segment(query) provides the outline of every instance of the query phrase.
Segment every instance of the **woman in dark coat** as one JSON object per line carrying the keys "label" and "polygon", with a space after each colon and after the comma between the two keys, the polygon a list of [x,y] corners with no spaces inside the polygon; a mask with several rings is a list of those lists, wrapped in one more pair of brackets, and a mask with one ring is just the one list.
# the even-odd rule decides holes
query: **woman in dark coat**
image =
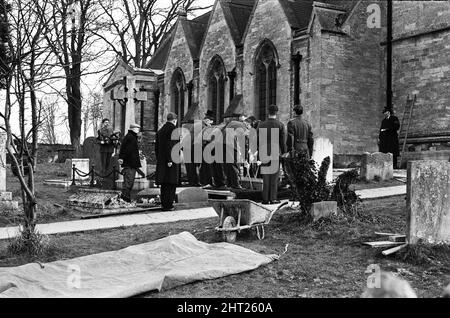
{"label": "woman in dark coat", "polygon": [[155,148],[157,164],[156,165],[156,184],[161,185],[161,202],[163,211],[169,211],[174,209],[173,204],[176,192],[176,187],[179,181],[179,164],[175,164],[171,155],[173,147],[181,141],[177,140],[172,140],[172,132],[176,129],[177,115],[173,113],[169,113],[167,116],[167,123],[156,133],[156,143]]}
{"label": "woman in dark coat", "polygon": [[392,110],[385,108],[383,112],[385,116],[381,124],[379,135],[379,152],[386,153],[393,153],[393,165],[394,169],[397,168],[397,158],[399,154],[399,146],[398,131],[400,127],[400,123],[398,117],[394,116]]}

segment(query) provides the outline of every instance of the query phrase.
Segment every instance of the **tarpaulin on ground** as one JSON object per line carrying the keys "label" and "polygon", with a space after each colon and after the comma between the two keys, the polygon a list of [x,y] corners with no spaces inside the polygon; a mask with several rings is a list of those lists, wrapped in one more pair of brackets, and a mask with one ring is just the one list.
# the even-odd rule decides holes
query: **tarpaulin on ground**
{"label": "tarpaulin on ground", "polygon": [[237,245],[226,243],[218,243],[210,244],[199,241],[191,234],[187,232],[182,233],[151,242],[133,246],[124,249],[44,264],[32,263],[17,267],[0,268],[0,297],[130,297],[154,290],[160,291],[196,281],[212,279],[256,269],[277,259],[277,255],[263,255]]}

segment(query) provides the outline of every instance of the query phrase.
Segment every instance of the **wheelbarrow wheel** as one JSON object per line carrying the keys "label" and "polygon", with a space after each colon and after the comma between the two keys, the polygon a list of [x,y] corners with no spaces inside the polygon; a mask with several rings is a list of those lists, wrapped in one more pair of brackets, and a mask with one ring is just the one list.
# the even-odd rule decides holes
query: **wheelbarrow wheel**
{"label": "wheelbarrow wheel", "polygon": [[224,220],[223,222],[222,229],[224,229],[225,231],[222,232],[224,241],[228,242],[229,243],[233,243],[236,241],[237,231],[226,231],[227,228],[228,229],[236,227],[236,222],[233,216],[227,216]]}

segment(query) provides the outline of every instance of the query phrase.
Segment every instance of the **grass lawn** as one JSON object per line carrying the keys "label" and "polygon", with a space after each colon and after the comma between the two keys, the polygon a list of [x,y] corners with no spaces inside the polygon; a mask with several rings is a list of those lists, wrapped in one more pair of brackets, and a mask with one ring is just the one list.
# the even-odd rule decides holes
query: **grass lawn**
{"label": "grass lawn", "polygon": [[[364,221],[355,221],[350,223],[346,221],[324,222],[314,225],[301,225],[293,212],[288,209],[276,214],[266,229],[266,238],[259,242],[254,232],[242,233],[238,235],[237,244],[261,253],[272,253],[281,254],[289,243],[287,251],[279,260],[253,271],[209,281],[198,282],[158,293],[150,292],[141,296],[146,297],[314,297],[359,297],[365,286],[368,276],[365,272],[369,264],[379,264],[382,269],[397,273],[410,282],[419,297],[436,297],[440,295],[444,287],[450,283],[450,253],[441,255],[438,262],[421,264],[404,261],[397,256],[387,258],[380,256],[377,250],[361,245],[361,242],[379,239],[374,235],[374,231],[405,233],[405,201],[403,196],[364,202],[362,207],[366,216]],[[221,237],[213,229],[217,225],[218,219],[204,220],[125,228],[110,230],[51,236],[51,249],[37,261],[47,262],[124,248],[128,246],[151,241],[184,231],[189,231],[199,239],[210,243],[221,241]],[[18,266],[31,261],[23,257],[9,255],[7,251],[7,241],[0,241],[0,266]]]}

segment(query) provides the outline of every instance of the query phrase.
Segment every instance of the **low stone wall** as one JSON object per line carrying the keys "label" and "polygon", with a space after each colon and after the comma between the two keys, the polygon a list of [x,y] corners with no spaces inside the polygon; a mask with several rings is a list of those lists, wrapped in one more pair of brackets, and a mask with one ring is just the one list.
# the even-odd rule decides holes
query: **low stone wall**
{"label": "low stone wall", "polygon": [[334,154],[333,157],[333,168],[353,168],[360,167],[362,162],[363,154]]}

